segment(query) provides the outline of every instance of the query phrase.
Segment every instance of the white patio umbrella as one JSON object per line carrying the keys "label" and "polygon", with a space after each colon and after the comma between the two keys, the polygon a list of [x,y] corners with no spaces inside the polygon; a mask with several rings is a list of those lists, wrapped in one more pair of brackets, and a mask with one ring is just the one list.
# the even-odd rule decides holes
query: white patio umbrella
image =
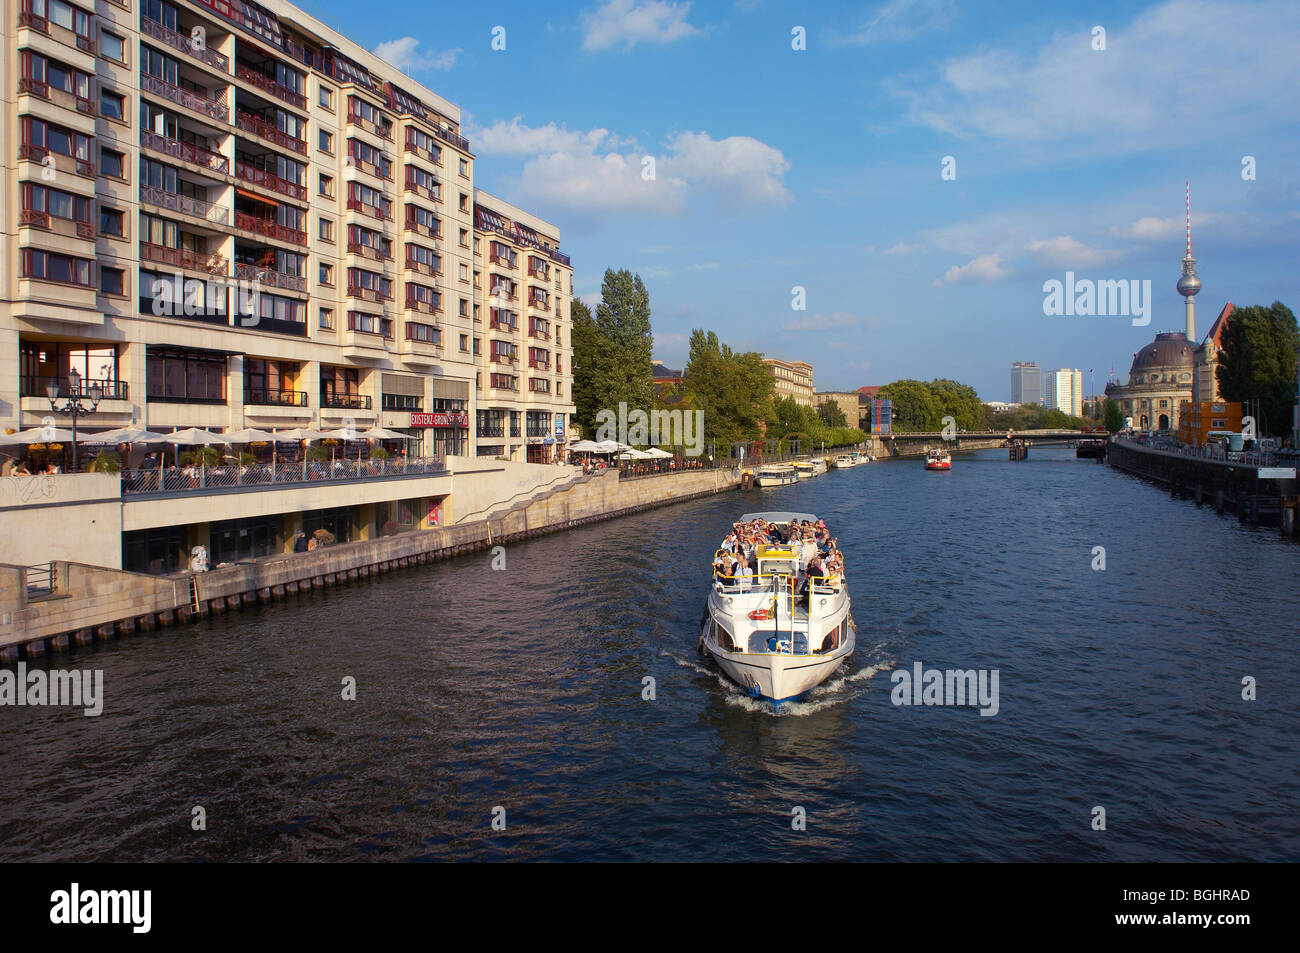
{"label": "white patio umbrella", "polygon": [[630,448],[619,455],[619,459],[626,460],[634,460],[653,459],[652,455],[647,452],[641,451],[634,448]]}
{"label": "white patio umbrella", "polygon": [[674,456],[672,453],[657,447],[651,447],[645,452],[648,457],[656,459],[666,459]]}
{"label": "white patio umbrella", "polygon": [[131,425],[124,427],[98,433],[89,434],[80,438],[77,442],[81,444],[100,444],[143,443],[160,442],[164,440],[165,435]]}
{"label": "white patio umbrella", "polygon": [[256,442],[272,442],[279,439],[278,435],[255,428],[247,428],[222,434],[223,442],[227,444],[244,444]]}
{"label": "white patio umbrella", "polygon": [[631,449],[628,445],[619,443],[612,440],[607,440],[596,444],[596,449],[594,452],[605,454],[617,453]]}
{"label": "white patio umbrella", "polygon": [[328,436],[326,433],[308,428],[294,428],[294,429],[283,431],[277,431],[276,435],[276,439],[282,441],[290,441],[315,440],[322,439]]}
{"label": "white patio umbrella", "polygon": [[219,445],[225,442],[224,435],[216,434],[200,428],[192,427],[170,433],[161,435],[161,440],[179,445]]}
{"label": "white patio umbrella", "polygon": [[593,441],[584,439],[578,441],[573,444],[569,448],[571,452],[599,452],[599,445]]}
{"label": "white patio umbrella", "polygon": [[389,430],[377,426],[373,426],[367,430],[361,432],[357,435],[362,438],[371,439],[393,440],[402,439],[409,439],[409,435],[402,433]]}
{"label": "white patio umbrella", "polygon": [[70,442],[73,438],[72,431],[50,425],[22,430],[10,435],[0,434],[0,444],[17,444],[28,445],[40,443],[63,442]]}

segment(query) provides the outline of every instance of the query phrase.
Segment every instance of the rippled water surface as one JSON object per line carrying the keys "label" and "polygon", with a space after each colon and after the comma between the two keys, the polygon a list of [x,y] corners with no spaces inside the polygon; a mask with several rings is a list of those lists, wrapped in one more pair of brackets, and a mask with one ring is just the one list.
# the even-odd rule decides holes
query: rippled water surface
{"label": "rippled water surface", "polygon": [[[832,472],[805,484],[697,500],[508,547],[506,570],[493,572],[486,552],[35,662],[104,671],[105,714],[94,719],[66,709],[0,708],[0,860],[482,859],[1300,860],[1297,753],[1300,548],[1267,529],[1252,530],[1062,449],[1034,449],[1028,462],[1008,463],[1003,450],[958,456],[950,474],[925,473],[919,461],[897,461]],[[743,697],[694,652],[709,557],[737,514],[762,508],[812,511],[828,520],[846,554],[859,637],[856,655],[810,699],[777,712]],[[998,669],[1001,709],[991,718],[972,708],[893,706],[889,670],[919,661],[927,667]],[[1241,678],[1258,679],[1259,700],[1241,700]],[[205,807],[207,832],[190,830],[193,806]],[[1090,829],[1094,805],[1107,809],[1107,831]],[[340,699],[344,677],[356,678],[357,701]],[[807,830],[791,830],[792,808],[806,810]],[[1106,547],[1106,571],[1090,569],[1097,545]],[[645,675],[656,679],[657,699],[641,699]],[[490,828],[495,806],[505,808],[506,830]]]}

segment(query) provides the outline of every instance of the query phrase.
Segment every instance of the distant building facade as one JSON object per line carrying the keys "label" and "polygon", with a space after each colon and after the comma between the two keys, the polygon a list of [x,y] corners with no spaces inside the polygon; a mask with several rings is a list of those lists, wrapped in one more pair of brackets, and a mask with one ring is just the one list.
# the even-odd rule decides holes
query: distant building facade
{"label": "distant building facade", "polygon": [[1012,364],[1010,382],[1011,380],[1010,396],[1012,404],[1042,404],[1043,400],[1042,381],[1042,371],[1035,362],[1017,362]]}
{"label": "distant building facade", "polygon": [[775,383],[775,392],[777,397],[792,397],[802,406],[814,407],[816,403],[813,379],[813,368],[811,364],[801,361],[789,361],[773,358],[764,358],[763,362],[773,376]]}
{"label": "distant building facade", "polygon": [[1070,416],[1081,417],[1083,400],[1082,373],[1077,369],[1059,369],[1048,372],[1043,379],[1043,405],[1049,409],[1058,409]]}
{"label": "distant building facade", "polygon": [[1221,355],[1221,339],[1234,308],[1232,303],[1228,302],[1213,323],[1202,343],[1193,352],[1194,359],[1192,395],[1193,402],[1218,402],[1222,400],[1217,379],[1217,371]]}
{"label": "distant building facade", "polygon": [[819,392],[815,394],[815,406],[819,406],[828,401],[837,404],[844,413],[847,427],[859,427],[863,417],[864,410],[861,396],[857,390],[848,392]]}

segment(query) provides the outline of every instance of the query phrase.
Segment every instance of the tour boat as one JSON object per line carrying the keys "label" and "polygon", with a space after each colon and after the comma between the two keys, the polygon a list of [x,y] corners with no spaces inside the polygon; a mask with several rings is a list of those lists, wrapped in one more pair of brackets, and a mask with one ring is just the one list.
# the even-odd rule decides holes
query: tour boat
{"label": "tour boat", "polygon": [[755,476],[755,484],[760,487],[780,486],[798,482],[799,475],[794,466],[787,464],[774,464],[762,466],[758,469]]}
{"label": "tour boat", "polygon": [[832,465],[838,469],[847,469],[857,465],[858,462],[855,455],[851,454],[843,454],[836,457]]}
{"label": "tour boat", "polygon": [[818,458],[813,460],[796,462],[794,466],[801,480],[810,478],[821,475],[828,471],[825,460],[821,458]]}
{"label": "tour boat", "polygon": [[[812,577],[805,600],[803,592],[808,562],[815,551],[813,546],[759,545],[754,552],[754,575],[727,576],[714,572],[699,640],[699,651],[709,654],[727,676],[754,697],[779,703],[796,699],[825,681],[855,649],[856,627],[850,615],[850,601],[844,574]],[[743,523],[760,519],[783,526],[793,521],[818,521],[811,513],[759,512],[742,515]]]}
{"label": "tour boat", "polygon": [[939,470],[946,471],[951,469],[951,456],[947,451],[940,448],[933,448],[928,451],[926,457],[925,466],[927,470]]}

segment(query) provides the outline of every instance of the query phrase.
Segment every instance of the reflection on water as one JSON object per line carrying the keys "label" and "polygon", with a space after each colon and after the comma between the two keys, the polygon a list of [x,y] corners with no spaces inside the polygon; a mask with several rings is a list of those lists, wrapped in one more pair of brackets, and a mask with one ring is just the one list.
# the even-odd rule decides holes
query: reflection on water
{"label": "reflection on water", "polygon": [[[956,457],[951,473],[928,473],[914,460],[835,471],[804,484],[699,500],[508,547],[506,571],[494,572],[486,552],[37,662],[105,671],[105,714],[93,720],[65,710],[1,708],[0,859],[512,859],[1245,860],[1295,858],[1300,845],[1294,775],[1296,547],[1270,531],[1245,528],[1062,450],[1034,449],[1028,462],[1010,463],[997,451]],[[694,652],[709,556],[736,515],[762,507],[814,511],[832,524],[848,562],[859,649],[831,679],[803,702],[776,709],[747,697]],[[1002,709],[990,719],[971,708],[893,707],[888,671],[920,661],[928,667],[998,668]],[[1254,704],[1239,700],[1243,673],[1268,686]],[[1091,807],[1102,804],[1112,820],[1104,837],[1090,830]],[[1107,547],[1107,572],[1090,570],[1092,546]],[[208,831],[190,831],[190,809],[206,808]],[[490,830],[493,807],[506,808],[507,830]],[[357,701],[340,698],[344,677],[356,678]],[[643,676],[656,678],[656,700],[642,700]],[[1228,599],[1206,596],[1206,568]],[[807,830],[791,830],[793,808],[806,810]]]}

